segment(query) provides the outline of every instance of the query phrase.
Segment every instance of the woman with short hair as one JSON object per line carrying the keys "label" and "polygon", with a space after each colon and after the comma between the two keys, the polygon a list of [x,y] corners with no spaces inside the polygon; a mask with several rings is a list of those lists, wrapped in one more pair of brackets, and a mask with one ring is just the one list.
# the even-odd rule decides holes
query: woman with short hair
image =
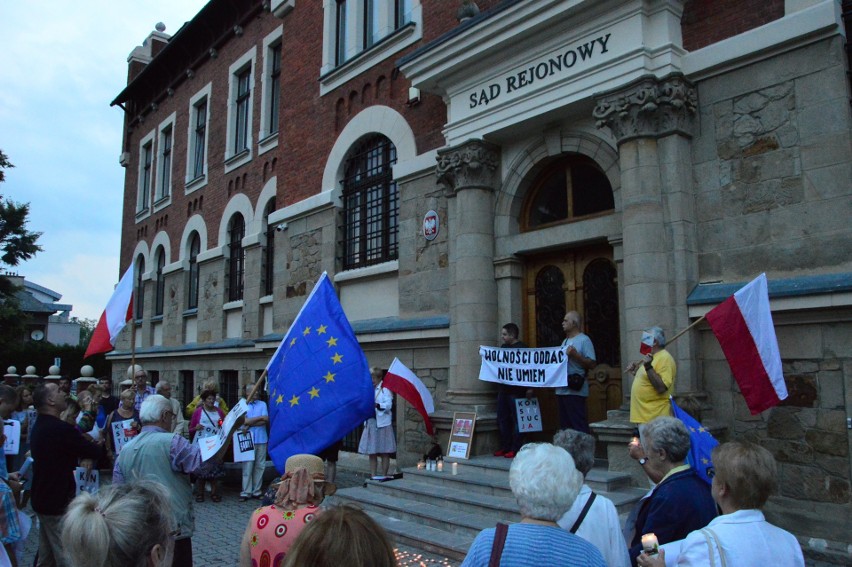
{"label": "woman with short hair", "polygon": [[636,558],[642,550],[641,538],[643,534],[654,533],[659,543],[663,544],[682,539],[691,532],[704,527],[716,516],[716,507],[706,482],[685,462],[691,446],[689,431],[679,419],[662,416],[640,426],[640,436],[644,457],[638,460],[649,477],[658,483],[647,497],[640,502],[634,532],[629,551],[631,561],[635,564]]}
{"label": "woman with short hair", "polygon": [[97,496],[83,492],[70,503],[62,523],[62,541],[63,549],[72,567],[171,567],[174,547],[172,516],[165,487],[153,481],[139,481],[134,483],[105,487]]}
{"label": "woman with short hair", "polygon": [[[209,389],[202,392],[200,396],[202,404],[196,408],[190,421],[189,430],[193,443],[198,444],[200,439],[218,435],[223,423],[225,415],[221,409],[215,406],[217,395],[215,391]],[[196,474],[196,502],[204,502],[205,481],[211,484],[211,500],[215,503],[221,502],[221,497],[219,493],[217,479],[225,476],[225,469],[220,463],[210,468]]]}
{"label": "woman with short hair", "polygon": [[711,455],[715,473],[713,477],[712,496],[723,512],[703,529],[691,532],[684,540],[662,546],[659,556],[652,557],[642,553],[636,562],[643,567],[661,567],[666,564],[685,566],[722,565],[762,565],[800,567],[804,566],[803,552],[794,535],[767,522],[761,510],[776,487],[777,466],[769,450],[749,442],[734,441],[717,446]]}
{"label": "woman with short hair", "polygon": [[[577,470],[570,454],[563,449],[547,443],[532,443],[522,447],[515,457],[510,468],[509,478],[511,490],[517,501],[522,518],[521,522],[507,527],[503,524],[498,524],[498,528],[485,529],[477,535],[461,567],[487,567],[493,552],[500,558],[499,564],[505,567],[551,565],[571,565],[577,567],[605,567],[606,563],[596,547],[583,539],[560,528],[556,521],[574,504],[583,482],[583,477]],[[505,530],[505,539],[501,547],[497,533]]]}

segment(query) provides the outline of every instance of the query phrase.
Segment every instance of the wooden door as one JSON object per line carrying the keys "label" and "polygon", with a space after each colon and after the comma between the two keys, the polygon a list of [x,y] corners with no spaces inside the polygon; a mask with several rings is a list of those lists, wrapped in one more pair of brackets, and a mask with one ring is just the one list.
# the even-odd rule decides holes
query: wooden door
{"label": "wooden door", "polygon": [[[619,355],[619,316],[617,286],[617,273],[612,258],[612,249],[606,245],[596,245],[587,247],[563,250],[530,257],[526,265],[524,287],[525,296],[523,340],[532,347],[558,346],[564,338],[561,323],[566,311],[575,310],[583,317],[583,331],[589,335],[595,348],[598,366],[588,374],[590,393],[587,401],[590,422],[603,421],[608,409],[617,409],[621,403],[621,375]],[[558,426],[558,414],[552,392],[546,392],[540,396],[545,427],[553,431]]]}

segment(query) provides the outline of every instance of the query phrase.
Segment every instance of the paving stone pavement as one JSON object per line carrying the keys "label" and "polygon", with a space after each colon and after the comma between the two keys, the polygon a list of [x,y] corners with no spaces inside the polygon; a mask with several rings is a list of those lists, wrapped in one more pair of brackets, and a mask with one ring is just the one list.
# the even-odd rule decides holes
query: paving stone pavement
{"label": "paving stone pavement", "polygon": [[[234,567],[239,565],[239,546],[249,517],[258,504],[257,499],[239,503],[239,484],[226,482],[222,488],[223,497],[221,503],[214,503],[207,497],[203,503],[195,503],[196,529],[193,538],[193,549],[194,567]],[[418,566],[447,565],[454,567],[458,564],[440,557],[425,554],[404,546],[396,546],[400,566]],[[340,469],[337,476],[337,486],[343,488],[362,485],[367,476],[363,472]],[[38,532],[34,529],[28,537],[20,566],[27,567],[32,566],[38,546]],[[33,514],[32,508],[28,507],[26,512]]]}

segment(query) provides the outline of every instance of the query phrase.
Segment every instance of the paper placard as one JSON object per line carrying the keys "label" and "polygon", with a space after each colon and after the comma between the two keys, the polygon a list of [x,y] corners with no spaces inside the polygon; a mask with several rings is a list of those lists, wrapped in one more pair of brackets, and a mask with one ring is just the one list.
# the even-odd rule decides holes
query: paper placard
{"label": "paper placard", "polygon": [[519,398],[515,399],[518,429],[520,433],[524,433],[542,431],[542,421],[539,403],[537,398],[527,399],[529,398]]}
{"label": "paper placard", "polygon": [[20,450],[21,424],[18,420],[4,420],[4,429],[5,439],[4,450],[6,455],[18,455]]}
{"label": "paper placard", "polygon": [[454,412],[452,426],[447,453],[448,457],[468,459],[469,457],[476,420],[476,412]]}
{"label": "paper placard", "polygon": [[219,432],[215,435],[199,439],[198,440],[202,461],[207,461],[219,451],[230,438],[235,427],[241,424],[247,411],[247,407],[245,399],[241,399],[231,410],[225,418]]}
{"label": "paper placard", "polygon": [[131,419],[111,423],[112,434],[114,442],[114,450],[115,456],[118,456],[119,452],[127,442],[134,437],[137,433],[132,427],[134,420]]}
{"label": "paper placard", "polygon": [[99,470],[95,468],[88,472],[85,467],[77,467],[74,472],[74,475],[76,487],[76,495],[86,492],[94,495],[98,493],[99,487]]}
{"label": "paper placard", "polygon": [[234,462],[252,462],[255,458],[255,452],[251,434],[250,431],[237,431],[233,437]]}
{"label": "paper placard", "polygon": [[568,357],[561,347],[533,348],[503,348],[480,346],[481,365],[479,380],[529,388],[543,388],[564,387],[567,383]]}

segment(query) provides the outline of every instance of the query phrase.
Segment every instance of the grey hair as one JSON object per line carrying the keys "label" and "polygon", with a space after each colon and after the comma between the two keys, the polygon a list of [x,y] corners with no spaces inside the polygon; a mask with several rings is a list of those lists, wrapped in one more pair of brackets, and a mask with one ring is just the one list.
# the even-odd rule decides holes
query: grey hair
{"label": "grey hair", "polygon": [[585,477],[594,466],[595,458],[595,439],[592,435],[582,432],[570,429],[559,430],[554,436],[553,441],[554,445],[563,449],[569,453],[574,460],[577,470]]}
{"label": "grey hair", "polygon": [[139,412],[140,419],[143,425],[151,424],[159,422],[166,411],[171,411],[172,409],[170,401],[162,395],[154,394],[147,397],[142,403]]}
{"label": "grey hair", "polygon": [[667,459],[671,462],[680,462],[685,460],[691,447],[689,432],[681,420],[673,417],[661,416],[641,426],[640,431],[643,446],[647,453],[662,450],[666,451]]}
{"label": "grey hair", "polygon": [[579,329],[582,325],[582,319],[577,311],[570,311],[566,313],[566,317]]}
{"label": "grey hair", "polygon": [[666,344],[666,339],[665,334],[662,328],[658,326],[654,326],[646,329],[645,328],[645,332],[649,333],[652,337],[657,343],[660,348],[664,348]]}
{"label": "grey hair", "polygon": [[548,443],[532,443],[524,446],[517,454],[510,468],[509,476],[510,488],[518,503],[522,516],[534,519],[556,521],[572,506],[578,495],[583,483],[583,477],[576,468],[572,457],[566,450]]}
{"label": "grey hair", "polygon": [[165,486],[153,481],[139,481],[123,485],[112,485],[102,489],[97,496],[83,492],[70,503],[62,522],[62,545],[72,565],[85,565],[91,567],[146,567],[152,548],[159,543],[167,552],[174,544],[171,535],[173,527],[173,516]]}
{"label": "grey hair", "polygon": [[155,391],[158,393],[160,392],[163,386],[167,385],[171,386],[171,384],[167,381],[161,381],[163,380],[159,381],[158,382],[155,387]]}

